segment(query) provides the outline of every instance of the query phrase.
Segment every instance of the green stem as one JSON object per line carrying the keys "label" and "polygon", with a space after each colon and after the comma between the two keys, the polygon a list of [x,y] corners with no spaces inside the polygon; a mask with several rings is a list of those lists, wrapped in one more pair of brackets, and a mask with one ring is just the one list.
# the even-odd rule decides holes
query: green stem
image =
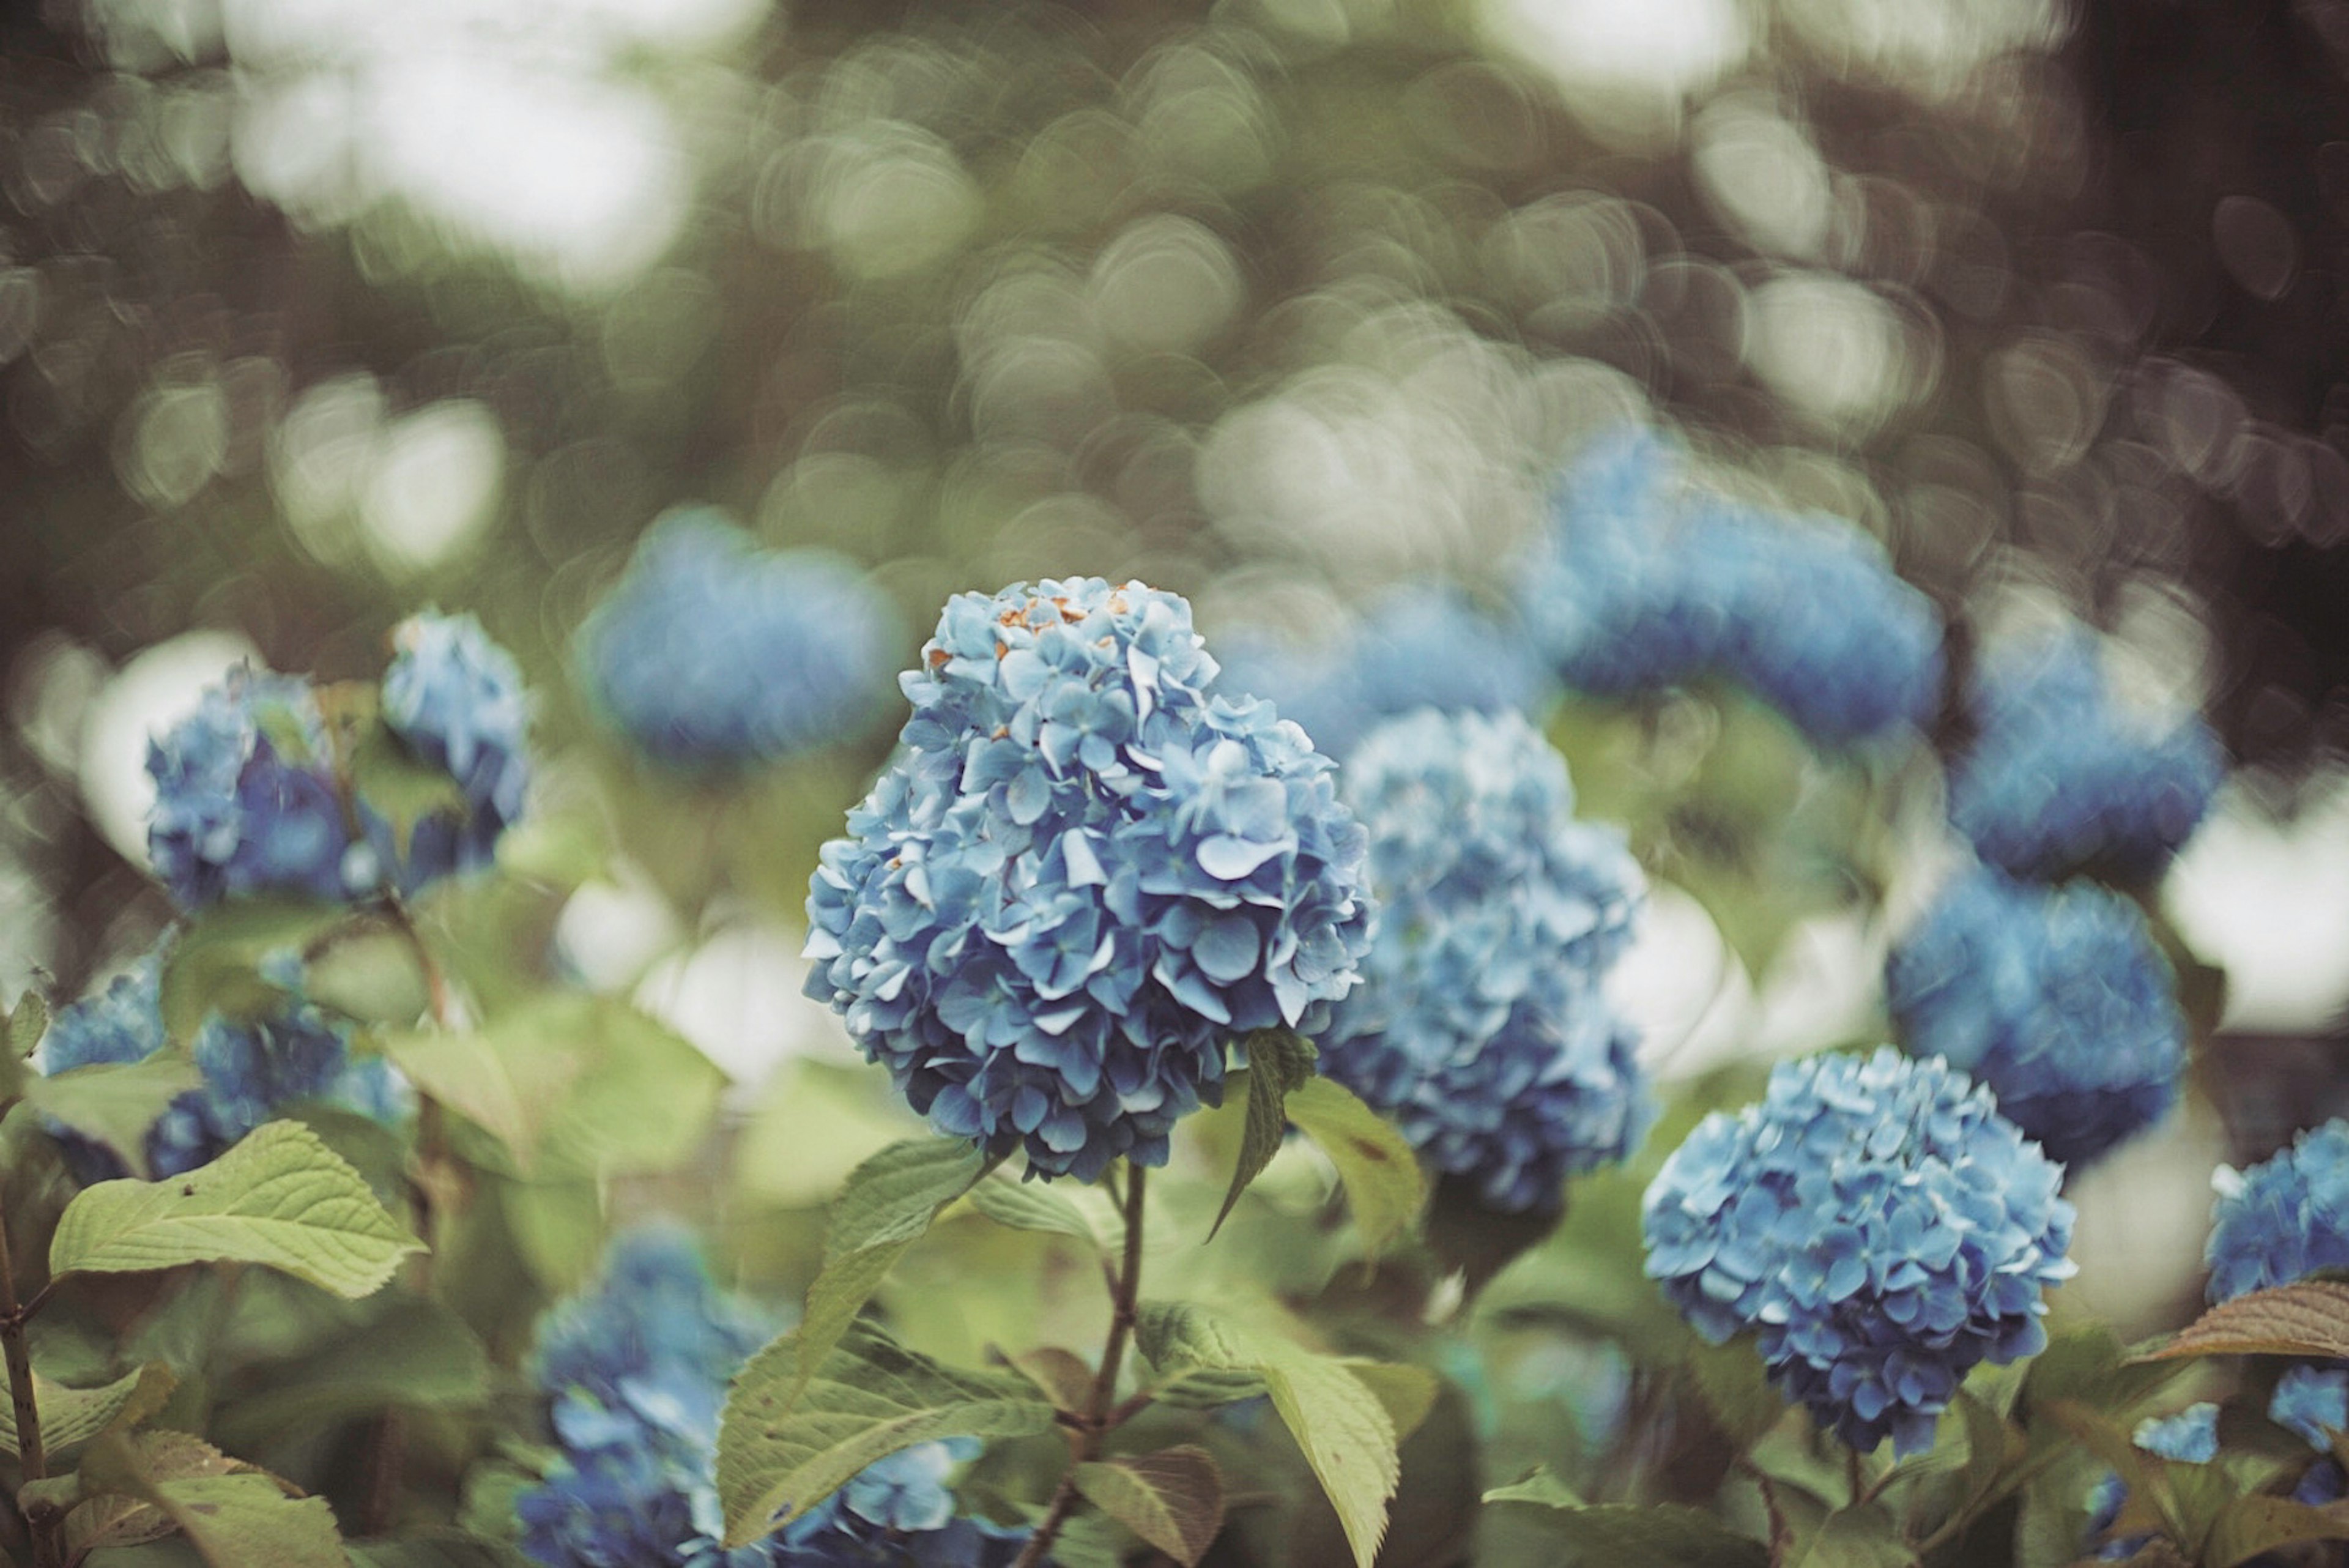
{"label": "green stem", "polygon": [[[38,1413],[26,1326],[26,1313],[21,1305],[5,1218],[0,1220],[0,1352],[4,1352],[24,1480],[30,1481],[47,1479],[47,1464]],[[33,1532],[36,1568],[47,1568],[56,1561],[54,1541],[49,1532],[36,1527]]]}
{"label": "green stem", "polygon": [[1137,1318],[1143,1230],[1144,1168],[1129,1165],[1123,1197],[1124,1233],[1121,1272],[1112,1285],[1112,1322],[1104,1353],[1086,1406],[1071,1437],[1072,1462],[1050,1498],[1044,1513],[1012,1568],[1039,1568],[1075,1507],[1079,1497],[1075,1476],[1077,1468],[1098,1459],[1108,1433],[1148,1402],[1116,1404],[1115,1394],[1125,1349]]}

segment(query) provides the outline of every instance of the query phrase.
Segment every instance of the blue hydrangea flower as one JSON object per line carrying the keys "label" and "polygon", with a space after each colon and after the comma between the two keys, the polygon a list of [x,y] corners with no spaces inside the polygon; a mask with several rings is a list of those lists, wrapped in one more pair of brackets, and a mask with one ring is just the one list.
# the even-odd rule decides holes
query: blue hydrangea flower
{"label": "blue hydrangea flower", "polygon": [[2320,1453],[2331,1454],[2333,1435],[2349,1429],[2349,1368],[2323,1368],[2303,1364],[2289,1367],[2276,1384],[2268,1411],[2270,1420],[2294,1432]]}
{"label": "blue hydrangea flower", "polygon": [[2068,1168],[2088,1163],[2168,1114],[2184,1065],[2187,1023],[2175,999],[2172,972],[2135,904],[2088,882],[2051,888],[2018,884],[1995,868],[1983,866],[1953,880],[1920,924],[1891,952],[1887,970],[1888,1006],[1913,1054],[1940,1056],[1994,1091],[2002,1113]]}
{"label": "blue hydrangea flower", "polygon": [[517,1501],[525,1553],[548,1568],[844,1568],[852,1564],[914,1568],[1011,1562],[1026,1534],[958,1517],[946,1479],[978,1449],[966,1439],[920,1444],[879,1460],[778,1535],[728,1551],[712,1468],[719,1413],[730,1376],[773,1331],[768,1317],[714,1287],[688,1235],[676,1227],[656,1224],[616,1240],[599,1279],[587,1292],[551,1312],[541,1326],[531,1372],[553,1402],[550,1417],[562,1456]]}
{"label": "blue hydrangea flower", "polygon": [[1516,590],[1528,637],[1569,687],[1606,696],[1667,689],[1709,674],[1744,683],[1822,745],[1843,746],[1930,719],[1938,707],[1943,670],[1940,621],[1930,599],[1897,576],[1873,538],[1833,518],[1786,518],[1699,492],[1687,478],[1684,455],[1652,431],[1637,428],[1600,441],[1563,477],[1554,504],[1553,525],[1521,565]]}
{"label": "blue hydrangea flower", "polygon": [[2319,1270],[2349,1269],[2349,1123],[2336,1120],[2300,1136],[2292,1147],[2239,1174],[2222,1168],[2213,1179],[2220,1192],[2206,1248],[2209,1300],[2219,1303],[2251,1291],[2292,1283]]}
{"label": "blue hydrangea flower", "polygon": [[903,687],[913,706],[898,756],[849,818],[849,837],[827,845],[811,887],[808,993],[843,1013],[850,1033],[936,1129],[1001,1153],[1023,1147],[1031,1173],[1095,1179],[1114,1158],[1162,1165],[1175,1120],[1222,1094],[1225,1044],[1257,1028],[1321,1032],[1369,943],[1361,829],[1336,798],[1330,763],[1267,704],[1206,696],[1216,671],[1180,597],[1142,586],[1077,578],[956,597]]}
{"label": "blue hydrangea flower", "polygon": [[[348,1033],[300,995],[293,976],[279,972],[289,992],[279,1013],[245,1022],[210,1017],[192,1041],[191,1054],[203,1084],[175,1097],[146,1133],[142,1153],[154,1177],[175,1175],[209,1163],[253,1130],[291,1106],[306,1102],[332,1105],[391,1124],[412,1110],[411,1092],[395,1068],[380,1056],[352,1057]],[[105,989],[60,1010],[34,1055],[34,1065],[47,1075],[87,1065],[140,1062],[168,1048],[160,1001],[164,944],[160,944]],[[86,1184],[129,1174],[118,1156],[96,1142],[53,1126],[74,1174]]]}
{"label": "blue hydrangea flower", "polygon": [[761,552],[743,532],[705,510],[664,519],[647,534],[626,576],[580,628],[576,652],[582,682],[592,701],[632,743],[655,761],[691,769],[755,764],[823,746],[857,733],[879,715],[902,626],[887,601],[850,561],[823,551]]}
{"label": "blue hydrangea flower", "polygon": [[2163,1459],[2207,1465],[2216,1459],[2219,1447],[2218,1426],[2220,1408],[2216,1403],[2205,1402],[2191,1405],[2169,1416],[2146,1418],[2137,1425],[2131,1437],[2135,1446]]}
{"label": "blue hydrangea flower", "polygon": [[[409,887],[491,864],[499,837],[522,814],[530,775],[526,733],[530,710],[519,667],[510,653],[489,639],[474,617],[427,614],[408,618],[391,634],[395,653],[381,681],[381,711],[388,726],[419,758],[447,772],[457,783],[466,803],[463,814],[436,813],[413,825],[400,880]],[[390,830],[378,818],[369,824],[371,839],[387,860],[394,860]]]}
{"label": "blue hydrangea flower", "polygon": [[2000,649],[1982,664],[1969,691],[1969,705],[1980,730],[1972,746],[1953,766],[1950,786],[1951,818],[1984,859],[2019,877],[2047,879],[2095,865],[2134,877],[2156,875],[2199,824],[2221,778],[2225,757],[2215,737],[2197,714],[2151,722],[2126,712],[2107,686],[2094,638],[2077,628]]}
{"label": "blue hydrangea flower", "polygon": [[1226,695],[1261,697],[1306,731],[1318,750],[1343,761],[1369,731],[1388,720],[1421,708],[1494,713],[1529,711],[1542,696],[1546,678],[1519,629],[1485,616],[1454,587],[1413,587],[1381,595],[1343,638],[1309,650],[1257,633],[1218,642],[1222,671],[1216,689]]}
{"label": "blue hydrangea flower", "polygon": [[1991,1095],[1938,1060],[1918,1061],[1885,1046],[1870,1056],[1827,1054],[1774,1068],[1764,1101],[1734,1116],[1711,1114],[1669,1158],[1643,1199],[1646,1270],[1704,1338],[1716,1344],[1750,1328],[1774,1385],[1857,1450],[1871,1450],[1889,1434],[1901,1456],[1930,1447],[1935,1422],[1968,1370],[1984,1359],[2004,1365],[2044,1346],[2043,1293],[2076,1272],[2066,1256],[2075,1212],[2057,1194],[2062,1171],[1997,1113]]}
{"label": "blue hydrangea flower", "polygon": [[197,711],[150,743],[148,768],[158,788],[148,837],[154,869],[183,909],[198,909],[226,897],[293,892],[332,900],[371,889],[374,857],[355,845],[336,788],[323,722],[308,681],[240,667],[203,695]]}
{"label": "blue hydrangea flower", "polygon": [[1627,946],[1645,882],[1617,833],[1572,819],[1573,797],[1564,761],[1521,716],[1421,711],[1385,723],[1364,739],[1343,771],[1344,794],[1368,833],[1371,884],[1381,911],[1361,984],[1340,1003],[1322,1045],[1321,1069],[1391,1116],[1436,1168],[1471,1179],[1486,1203],[1507,1211],[1556,1209],[1566,1176],[1621,1158],[1647,1123],[1646,1084],[1632,1057],[1637,1037],[1608,1007],[1600,981]]}

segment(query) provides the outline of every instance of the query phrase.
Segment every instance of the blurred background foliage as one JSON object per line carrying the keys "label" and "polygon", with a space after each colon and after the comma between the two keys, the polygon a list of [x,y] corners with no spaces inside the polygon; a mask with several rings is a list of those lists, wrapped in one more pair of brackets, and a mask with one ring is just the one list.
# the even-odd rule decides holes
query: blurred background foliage
{"label": "blurred background foliage", "polygon": [[[147,941],[167,911],[140,866],[144,734],[240,654],[331,680],[377,669],[386,628],[421,604],[475,611],[531,673],[548,775],[529,861],[611,833],[624,853],[570,903],[444,917],[543,939],[590,986],[635,993],[743,1074],[837,1027],[797,1001],[796,913],[813,854],[887,744],[886,726],[774,776],[719,781],[653,771],[600,733],[571,680],[571,638],[666,508],[715,504],[775,545],[820,545],[858,561],[919,628],[949,592],[1050,574],[1133,576],[1192,597],[1209,639],[1246,629],[1311,649],[1393,585],[1444,580],[1496,597],[1561,462],[1598,430],[1660,416],[1757,492],[1866,526],[1967,639],[2019,606],[2062,604],[2116,636],[2149,694],[2205,705],[2242,769],[2168,890],[2170,919],[2228,976],[2215,1101],[2095,1178],[2116,1194],[2160,1179],[2182,1195],[2082,1244],[2164,1260],[2139,1301],[2187,1292],[2212,1159],[2255,1157],[2349,1097],[2335,1061],[2349,991],[2348,436],[2341,248],[2349,238],[2349,5],[2122,0],[1103,0],[1080,5],[730,0],[48,0],[0,16],[0,357],[1,986],[51,975],[61,996]],[[1939,831],[1938,779],[1817,770],[1766,715],[1670,705],[1561,726],[1590,809],[1628,822],[1671,881],[1671,847],[1646,821],[1688,791],[1772,823],[1757,933],[1693,870],[1659,894],[1642,956],[1651,1038],[1667,1071],[1882,1034],[1876,987],[1909,850]],[[882,1115],[824,1066],[842,1151],[750,1130],[742,1177],[763,1202],[813,1205]],[[1893,847],[1821,872],[1806,844],[1850,846],[1860,824]]]}

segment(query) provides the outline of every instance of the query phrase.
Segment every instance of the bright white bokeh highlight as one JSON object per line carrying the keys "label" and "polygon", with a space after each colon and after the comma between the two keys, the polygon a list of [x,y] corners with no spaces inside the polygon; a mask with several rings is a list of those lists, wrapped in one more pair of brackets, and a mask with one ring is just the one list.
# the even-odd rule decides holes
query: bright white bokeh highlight
{"label": "bright white bokeh highlight", "polygon": [[137,654],[97,693],[82,723],[78,781],[88,815],[111,846],[134,866],[148,867],[147,826],[156,792],[145,767],[150,741],[196,708],[205,689],[221,682],[231,667],[243,661],[261,662],[256,648],[239,633],[207,629],[188,632]]}

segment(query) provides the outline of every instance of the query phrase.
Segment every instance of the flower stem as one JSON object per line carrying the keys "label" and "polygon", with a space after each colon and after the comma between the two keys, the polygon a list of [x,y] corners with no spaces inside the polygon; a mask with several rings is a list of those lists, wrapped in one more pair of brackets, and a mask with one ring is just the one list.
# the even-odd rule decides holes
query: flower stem
{"label": "flower stem", "polygon": [[[0,1352],[4,1352],[23,1477],[27,1482],[46,1479],[48,1469],[37,1407],[26,1324],[29,1313],[20,1302],[5,1218],[0,1218]],[[50,1531],[36,1524],[32,1530],[36,1568],[48,1568],[57,1561],[55,1542]]]}
{"label": "flower stem", "polygon": [[1136,1321],[1143,1245],[1145,1168],[1129,1164],[1123,1195],[1124,1232],[1121,1272],[1112,1283],[1112,1323],[1101,1365],[1072,1438],[1072,1461],[1052,1495],[1045,1512],[1013,1564],[1013,1568],[1039,1568],[1075,1507],[1079,1496],[1075,1477],[1076,1468],[1098,1459],[1108,1433],[1148,1401],[1115,1404],[1115,1394],[1125,1349]]}

